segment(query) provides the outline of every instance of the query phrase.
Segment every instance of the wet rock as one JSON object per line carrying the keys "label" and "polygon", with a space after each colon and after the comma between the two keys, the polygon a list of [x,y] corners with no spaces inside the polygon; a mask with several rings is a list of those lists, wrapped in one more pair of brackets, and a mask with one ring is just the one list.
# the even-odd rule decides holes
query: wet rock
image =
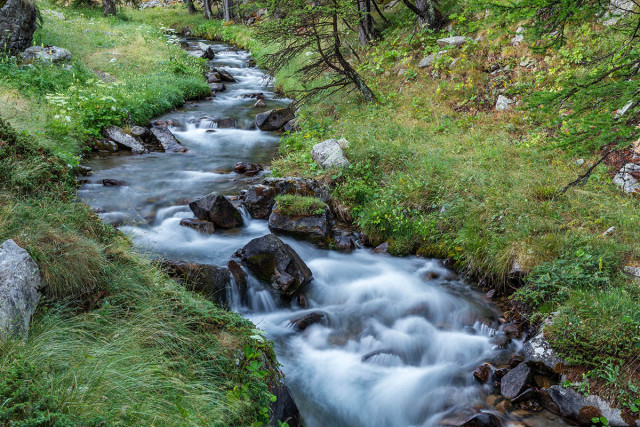
{"label": "wet rock", "polygon": [[219,73],[215,72],[213,72],[208,74],[207,75],[207,82],[210,83],[217,83],[222,82],[222,79]]}
{"label": "wet rock", "polygon": [[26,338],[33,313],[41,296],[40,292],[42,285],[40,273],[37,265],[28,253],[12,240],[6,240],[0,247],[0,341],[9,338]]}
{"label": "wet rock", "polygon": [[335,245],[337,250],[344,253],[350,253],[358,247],[358,236],[354,232],[347,230],[338,229],[334,228],[333,233],[334,233],[333,237]]}
{"label": "wet rock", "polygon": [[374,254],[387,254],[389,246],[388,242],[384,242],[376,247],[373,251]]}
{"label": "wet rock", "polygon": [[496,416],[492,414],[482,412],[472,416],[459,425],[461,427],[501,427],[501,423],[500,419]]}
{"label": "wet rock", "polygon": [[210,84],[209,86],[213,94],[220,92],[226,91],[226,85],[223,83],[212,83],[214,84]]}
{"label": "wet rock", "polygon": [[293,111],[287,108],[271,110],[256,115],[256,124],[261,131],[275,131],[282,130],[286,123],[294,118],[294,114]]}
{"label": "wet rock", "polygon": [[211,234],[215,233],[215,226],[212,222],[195,218],[184,218],[178,223],[182,226],[185,226],[191,228],[204,234]]}
{"label": "wet rock", "polygon": [[131,129],[131,135],[134,137],[139,139],[143,141],[148,141],[151,135],[151,134],[148,128],[140,126],[133,126]]}
{"label": "wet rock", "polygon": [[105,137],[113,141],[118,144],[118,146],[122,147],[126,149],[131,150],[132,154],[140,154],[145,152],[146,150],[144,146],[132,136],[126,133],[120,128],[116,126],[110,126],[105,128],[104,128],[102,132]]}
{"label": "wet rock", "polygon": [[466,37],[460,36],[453,36],[451,37],[443,38],[436,40],[436,42],[440,47],[455,46],[461,46],[467,43],[467,42],[472,39]]}
{"label": "wet rock", "polygon": [[11,53],[16,53],[28,48],[31,46],[34,32],[37,26],[37,10],[34,2],[19,0],[6,0],[6,2],[0,2],[0,45],[4,52],[5,49]]}
{"label": "wet rock", "polygon": [[197,118],[194,122],[197,128],[211,128],[213,127],[221,129],[237,128],[237,121],[232,118],[215,118],[208,116]]}
{"label": "wet rock", "polygon": [[205,196],[197,199],[189,203],[189,207],[198,219],[211,221],[217,226],[227,229],[242,226],[243,222],[241,214],[225,196],[213,192]]}
{"label": "wet rock", "polygon": [[499,95],[497,100],[496,102],[495,109],[498,111],[503,111],[511,109],[512,105],[516,102],[515,101],[502,95]]}
{"label": "wet rock", "polygon": [[640,165],[632,163],[627,163],[620,169],[613,179],[613,182],[626,193],[633,193],[637,192],[640,187],[640,182],[637,180],[640,176]]}
{"label": "wet rock", "polygon": [[285,177],[283,178],[267,178],[261,183],[275,188],[278,194],[287,195],[294,195],[314,197],[318,198],[327,204],[331,199],[330,191],[325,184],[313,179],[294,177]]}
{"label": "wet rock", "polygon": [[34,46],[30,47],[20,54],[21,58],[27,62],[54,63],[62,62],[71,60],[72,56],[70,52],[63,48],[47,45],[49,46]]}
{"label": "wet rock", "polygon": [[531,371],[529,367],[526,363],[521,363],[519,365],[504,376],[501,381],[501,394],[508,399],[513,399],[522,393],[525,389],[531,377]]}
{"label": "wet rock", "polygon": [[520,338],[521,334],[520,330],[517,324],[511,323],[512,324],[507,324],[502,330],[505,335],[509,338],[512,339],[516,339]]}
{"label": "wet rock", "polygon": [[338,140],[334,139],[330,139],[315,145],[311,151],[311,157],[324,169],[332,168],[334,167],[341,168],[350,165],[350,164]]}
{"label": "wet rock", "polygon": [[298,120],[294,118],[288,122],[284,125],[283,130],[287,132],[292,132],[299,131],[300,129],[298,122]]}
{"label": "wet rock", "polygon": [[421,60],[418,65],[421,68],[426,68],[432,65],[436,61],[442,57],[448,51],[438,51],[440,52],[430,54]]}
{"label": "wet rock", "polygon": [[629,425],[623,420],[620,409],[611,408],[606,401],[595,395],[586,396],[571,388],[565,388],[559,385],[554,385],[548,389],[548,393],[553,401],[559,409],[560,413],[563,417],[574,421],[582,425],[591,425],[591,418],[603,416],[608,420],[610,426],[625,426]]}
{"label": "wet rock", "polygon": [[563,366],[568,366],[567,362],[558,356],[544,337],[543,331],[525,343],[523,347],[524,362],[538,373],[557,375],[561,370]]}
{"label": "wet rock", "polygon": [[274,234],[270,234],[259,238],[254,239],[234,254],[258,279],[270,284],[272,288],[276,290],[285,298],[290,298],[297,293],[312,280],[312,273],[304,262],[294,250]]}
{"label": "wet rock", "polygon": [[325,243],[329,236],[328,207],[322,214],[291,217],[282,214],[277,210],[277,203],[273,209],[268,222],[269,228],[273,233],[290,236],[310,241],[314,243]]}
{"label": "wet rock", "polygon": [[508,411],[513,407],[512,403],[508,400],[505,399],[498,403],[495,407],[496,410],[502,413],[506,413]]}
{"label": "wet rock", "polygon": [[87,166],[82,165],[78,165],[77,170],[78,175],[83,176],[91,176],[93,173],[92,168]]}
{"label": "wet rock", "polygon": [[103,179],[102,182],[103,185],[109,187],[121,186],[125,186],[128,184],[124,181],[113,179]]}
{"label": "wet rock", "polygon": [[167,127],[153,126],[150,131],[153,136],[154,140],[160,145],[165,152],[186,152],[187,150],[185,147],[181,146],[172,133]]}
{"label": "wet rock", "polygon": [[538,393],[536,389],[534,388],[528,388],[510,401],[515,404],[532,400],[538,398]]}
{"label": "wet rock", "polygon": [[228,72],[224,70],[218,70],[218,72],[222,81],[229,82],[236,82],[236,79]]}
{"label": "wet rock", "polygon": [[178,262],[168,261],[163,263],[163,266],[169,275],[178,280],[188,289],[202,294],[210,300],[223,307],[228,307],[227,290],[230,286],[231,282],[231,275],[228,269],[216,266],[183,262]]}
{"label": "wet rock", "polygon": [[298,408],[289,391],[289,390],[283,382],[279,381],[271,390],[271,393],[276,396],[276,401],[271,403],[271,415],[269,421],[269,425],[272,427],[277,427],[285,423],[291,427],[301,427],[302,423]]}
{"label": "wet rock", "polygon": [[202,58],[210,60],[215,58],[215,53],[212,47],[202,42],[198,42],[198,49],[202,51],[203,52],[202,57]]}
{"label": "wet rock", "polygon": [[510,342],[511,341],[509,337],[505,334],[500,332],[495,335],[495,336],[491,338],[491,342],[497,346],[501,348],[506,348]]}
{"label": "wet rock", "polygon": [[256,163],[238,162],[234,167],[234,172],[248,176],[254,176],[263,170],[262,166]]}
{"label": "wet rock", "polygon": [[248,301],[247,296],[248,276],[242,267],[240,263],[234,260],[230,260],[227,265],[227,267],[232,275],[233,281],[237,289],[241,299],[242,305],[247,305]]}
{"label": "wet rock", "polygon": [[474,378],[478,381],[482,383],[484,383],[488,382],[491,377],[491,369],[490,365],[486,364],[483,364],[476,368],[473,373]]}
{"label": "wet rock", "polygon": [[265,108],[266,106],[266,104],[263,99],[259,99],[255,102],[254,107],[257,108]]}
{"label": "wet rock", "polygon": [[118,145],[114,142],[112,140],[106,139],[102,139],[104,140],[99,140],[95,141],[94,149],[99,151],[116,152],[118,151]]}
{"label": "wet rock", "polygon": [[316,323],[318,323],[324,320],[325,316],[324,314],[317,312],[313,312],[301,317],[295,319],[291,321],[291,325],[296,329],[301,331]]}
{"label": "wet rock", "polygon": [[241,95],[241,98],[245,98],[262,100],[266,98],[265,97],[264,93],[251,93],[249,94],[245,94]]}
{"label": "wet rock", "polygon": [[252,217],[258,219],[267,219],[270,215],[275,202],[275,196],[278,194],[276,190],[275,186],[261,184],[250,187],[244,195],[243,204]]}

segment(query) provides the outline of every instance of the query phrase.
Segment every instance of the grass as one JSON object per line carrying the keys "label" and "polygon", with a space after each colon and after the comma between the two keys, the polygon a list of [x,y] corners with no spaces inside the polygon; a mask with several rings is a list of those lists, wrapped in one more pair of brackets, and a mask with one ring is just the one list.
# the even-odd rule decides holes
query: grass
{"label": "grass", "polygon": [[285,216],[296,217],[320,215],[326,211],[327,205],[320,200],[314,197],[291,195],[278,195],[276,198],[276,206],[273,211]]}

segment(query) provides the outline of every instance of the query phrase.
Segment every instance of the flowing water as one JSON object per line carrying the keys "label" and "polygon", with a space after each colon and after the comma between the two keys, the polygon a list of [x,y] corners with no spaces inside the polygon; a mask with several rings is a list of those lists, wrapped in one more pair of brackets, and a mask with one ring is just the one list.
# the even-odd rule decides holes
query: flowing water
{"label": "flowing water", "polygon": [[[308,309],[284,307],[254,279],[250,280],[248,303],[241,305],[239,295],[231,295],[233,309],[255,322],[273,341],[289,386],[307,426],[431,426],[470,408],[483,409],[491,387],[478,384],[470,373],[485,360],[503,364],[520,344],[514,341],[504,350],[491,342],[499,327],[499,311],[436,260],[380,256],[362,248],[349,255],[316,248],[306,243],[284,238],[301,256],[315,275],[306,292]],[[263,173],[251,179],[232,172],[235,162],[246,161],[268,164],[277,152],[280,134],[258,131],[255,126],[256,113],[285,105],[290,101],[277,97],[262,71],[248,66],[249,54],[226,45],[209,43],[217,53],[212,65],[230,72],[237,80],[211,100],[190,104],[159,119],[174,121],[171,130],[189,152],[185,153],[151,153],[143,155],[111,155],[98,157],[88,162],[95,174],[79,190],[79,196],[102,214],[103,219],[118,226],[144,251],[163,258],[224,266],[234,252],[252,239],[269,233],[266,221],[245,217],[245,227],[206,235],[178,224],[182,218],[193,217],[186,203],[196,197],[214,191],[233,197],[253,182],[261,181]],[[325,314],[325,321],[297,333],[291,325],[291,321],[313,311]],[[545,412],[533,416],[512,414],[505,419],[526,418],[527,426],[564,425],[560,420]],[[235,118],[238,129],[219,129],[209,120],[195,120],[204,116],[216,119]],[[255,101],[241,96],[263,91],[267,108],[253,108]],[[108,187],[101,184],[105,177],[125,181],[127,186]],[[185,47],[192,50],[197,41],[190,40]]]}

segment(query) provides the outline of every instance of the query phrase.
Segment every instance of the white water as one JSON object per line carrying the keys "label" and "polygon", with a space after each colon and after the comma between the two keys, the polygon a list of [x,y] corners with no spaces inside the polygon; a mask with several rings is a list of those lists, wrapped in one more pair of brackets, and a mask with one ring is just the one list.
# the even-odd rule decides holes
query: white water
{"label": "white water", "polygon": [[[444,417],[482,407],[490,386],[481,386],[472,377],[472,370],[484,361],[506,359],[515,349],[498,349],[490,341],[498,326],[499,312],[437,261],[414,258],[397,258],[375,255],[363,249],[349,255],[318,249],[308,244],[285,238],[312,270],[315,279],[306,290],[307,309],[285,307],[255,279],[250,280],[247,305],[243,307],[237,294],[232,295],[233,308],[256,323],[273,340],[289,386],[308,426],[434,426]],[[277,99],[260,70],[246,66],[249,57],[246,52],[228,51],[229,46],[214,44],[219,53],[213,63],[229,71],[239,82],[226,84],[229,89],[210,101],[195,103],[160,118],[176,122],[171,129],[189,153],[153,153],[139,156],[113,155],[90,161],[95,173],[79,190],[79,196],[101,211],[104,219],[121,226],[139,248],[166,258],[224,266],[233,253],[252,239],[269,233],[266,221],[254,220],[245,215],[246,224],[243,228],[206,235],[179,225],[180,219],[192,216],[186,204],[195,197],[214,191],[233,196],[264,175],[248,178],[231,172],[237,160],[268,164],[276,153],[279,135],[255,130],[254,117],[258,112],[287,105],[287,99]],[[236,118],[240,129],[220,129],[202,124],[198,128],[193,120],[205,116]],[[300,332],[294,331],[290,322],[310,312],[322,312],[326,319]],[[239,95],[264,91],[267,109],[253,109],[254,99],[244,99]],[[127,181],[125,187],[105,187],[100,184],[103,177]],[[546,423],[537,418],[535,425],[559,425],[556,421]],[[429,273],[436,273],[439,279],[427,279]]]}

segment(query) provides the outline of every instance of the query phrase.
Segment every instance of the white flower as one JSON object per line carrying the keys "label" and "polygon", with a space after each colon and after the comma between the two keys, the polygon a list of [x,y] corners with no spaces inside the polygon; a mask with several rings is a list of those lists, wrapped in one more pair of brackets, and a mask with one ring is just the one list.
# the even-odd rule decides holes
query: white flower
{"label": "white flower", "polygon": [[55,114],[54,119],[59,119],[60,117],[60,115],[56,115]]}
{"label": "white flower", "polygon": [[71,118],[69,116],[65,116],[65,120],[68,122],[71,122]]}
{"label": "white flower", "polygon": [[111,63],[115,63],[116,62],[116,58],[112,58],[110,61]]}
{"label": "white flower", "polygon": [[110,110],[115,112],[116,110],[117,109],[113,106],[110,108],[112,109]]}

